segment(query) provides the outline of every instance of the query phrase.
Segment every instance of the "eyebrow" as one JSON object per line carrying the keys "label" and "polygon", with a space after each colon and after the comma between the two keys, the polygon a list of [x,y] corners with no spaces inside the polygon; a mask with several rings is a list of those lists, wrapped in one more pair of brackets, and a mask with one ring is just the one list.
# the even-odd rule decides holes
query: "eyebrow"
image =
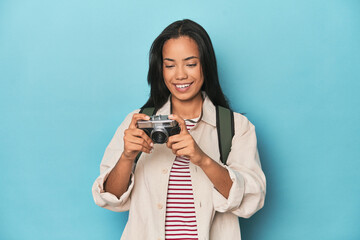
{"label": "eyebrow", "polygon": [[[190,60],[195,58],[199,58],[195,56],[192,56],[188,57],[182,60],[185,61]],[[164,58],[163,60],[171,61],[173,62],[176,60],[169,58]]]}

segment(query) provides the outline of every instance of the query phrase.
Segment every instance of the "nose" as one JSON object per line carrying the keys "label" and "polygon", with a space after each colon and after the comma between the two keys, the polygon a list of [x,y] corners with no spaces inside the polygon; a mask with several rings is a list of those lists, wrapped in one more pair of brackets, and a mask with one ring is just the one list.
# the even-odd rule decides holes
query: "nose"
{"label": "nose", "polygon": [[182,67],[178,67],[176,70],[176,79],[179,80],[187,79],[187,74],[186,70]]}

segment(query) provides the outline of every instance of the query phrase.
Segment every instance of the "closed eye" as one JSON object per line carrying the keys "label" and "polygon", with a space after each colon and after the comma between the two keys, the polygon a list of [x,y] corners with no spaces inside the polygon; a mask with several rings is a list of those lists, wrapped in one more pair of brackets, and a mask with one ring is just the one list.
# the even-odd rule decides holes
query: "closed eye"
{"label": "closed eye", "polygon": [[193,67],[197,66],[196,62],[195,64],[186,64],[188,65],[186,66]]}
{"label": "closed eye", "polygon": [[173,68],[175,66],[173,65],[165,65],[166,68]]}

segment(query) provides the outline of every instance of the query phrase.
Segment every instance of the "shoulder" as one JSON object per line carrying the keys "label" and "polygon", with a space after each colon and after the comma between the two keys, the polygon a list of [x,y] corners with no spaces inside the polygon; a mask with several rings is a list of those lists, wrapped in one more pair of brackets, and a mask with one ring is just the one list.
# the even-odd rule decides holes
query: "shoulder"
{"label": "shoulder", "polygon": [[139,113],[140,109],[136,109],[129,113],[127,115],[120,125],[119,124],[118,130],[122,130],[128,128],[129,124],[130,125],[132,118],[135,113]]}
{"label": "shoulder", "polygon": [[235,134],[242,134],[245,132],[250,130],[251,129],[255,129],[255,126],[249,121],[247,117],[242,114],[235,112],[234,113],[234,124]]}
{"label": "shoulder", "polygon": [[131,122],[131,120],[133,115],[140,112],[140,109],[136,109],[127,114],[127,116],[126,116],[124,121],[130,119]]}

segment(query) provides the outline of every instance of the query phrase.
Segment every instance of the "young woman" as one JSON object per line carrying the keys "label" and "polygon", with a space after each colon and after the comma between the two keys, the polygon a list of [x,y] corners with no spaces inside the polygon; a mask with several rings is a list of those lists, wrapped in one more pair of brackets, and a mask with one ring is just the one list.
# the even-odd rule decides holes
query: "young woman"
{"label": "young woman", "polygon": [[[180,133],[169,138],[166,144],[154,144],[142,129],[137,128],[137,121],[150,119],[147,115],[139,113],[139,109],[129,114],[117,130],[106,150],[100,166],[100,175],[96,180],[92,188],[95,204],[113,211],[129,211],[129,218],[121,239],[129,240],[158,239],[193,239],[232,240],[241,239],[238,216],[248,218],[263,206],[264,202],[266,185],[265,177],[262,171],[258,154],[255,127],[242,115],[234,112],[234,123],[235,133],[226,165],[221,164],[218,143],[215,106],[218,105],[229,108],[219,83],[215,56],[211,41],[205,30],[198,24],[190,20],[183,20],[172,23],[155,39],[150,51],[150,63],[148,75],[148,82],[151,87],[150,97],[144,107],[155,107],[157,115],[169,115],[169,118],[178,122],[181,129]],[[136,165],[135,159],[139,152],[143,152]]]}

